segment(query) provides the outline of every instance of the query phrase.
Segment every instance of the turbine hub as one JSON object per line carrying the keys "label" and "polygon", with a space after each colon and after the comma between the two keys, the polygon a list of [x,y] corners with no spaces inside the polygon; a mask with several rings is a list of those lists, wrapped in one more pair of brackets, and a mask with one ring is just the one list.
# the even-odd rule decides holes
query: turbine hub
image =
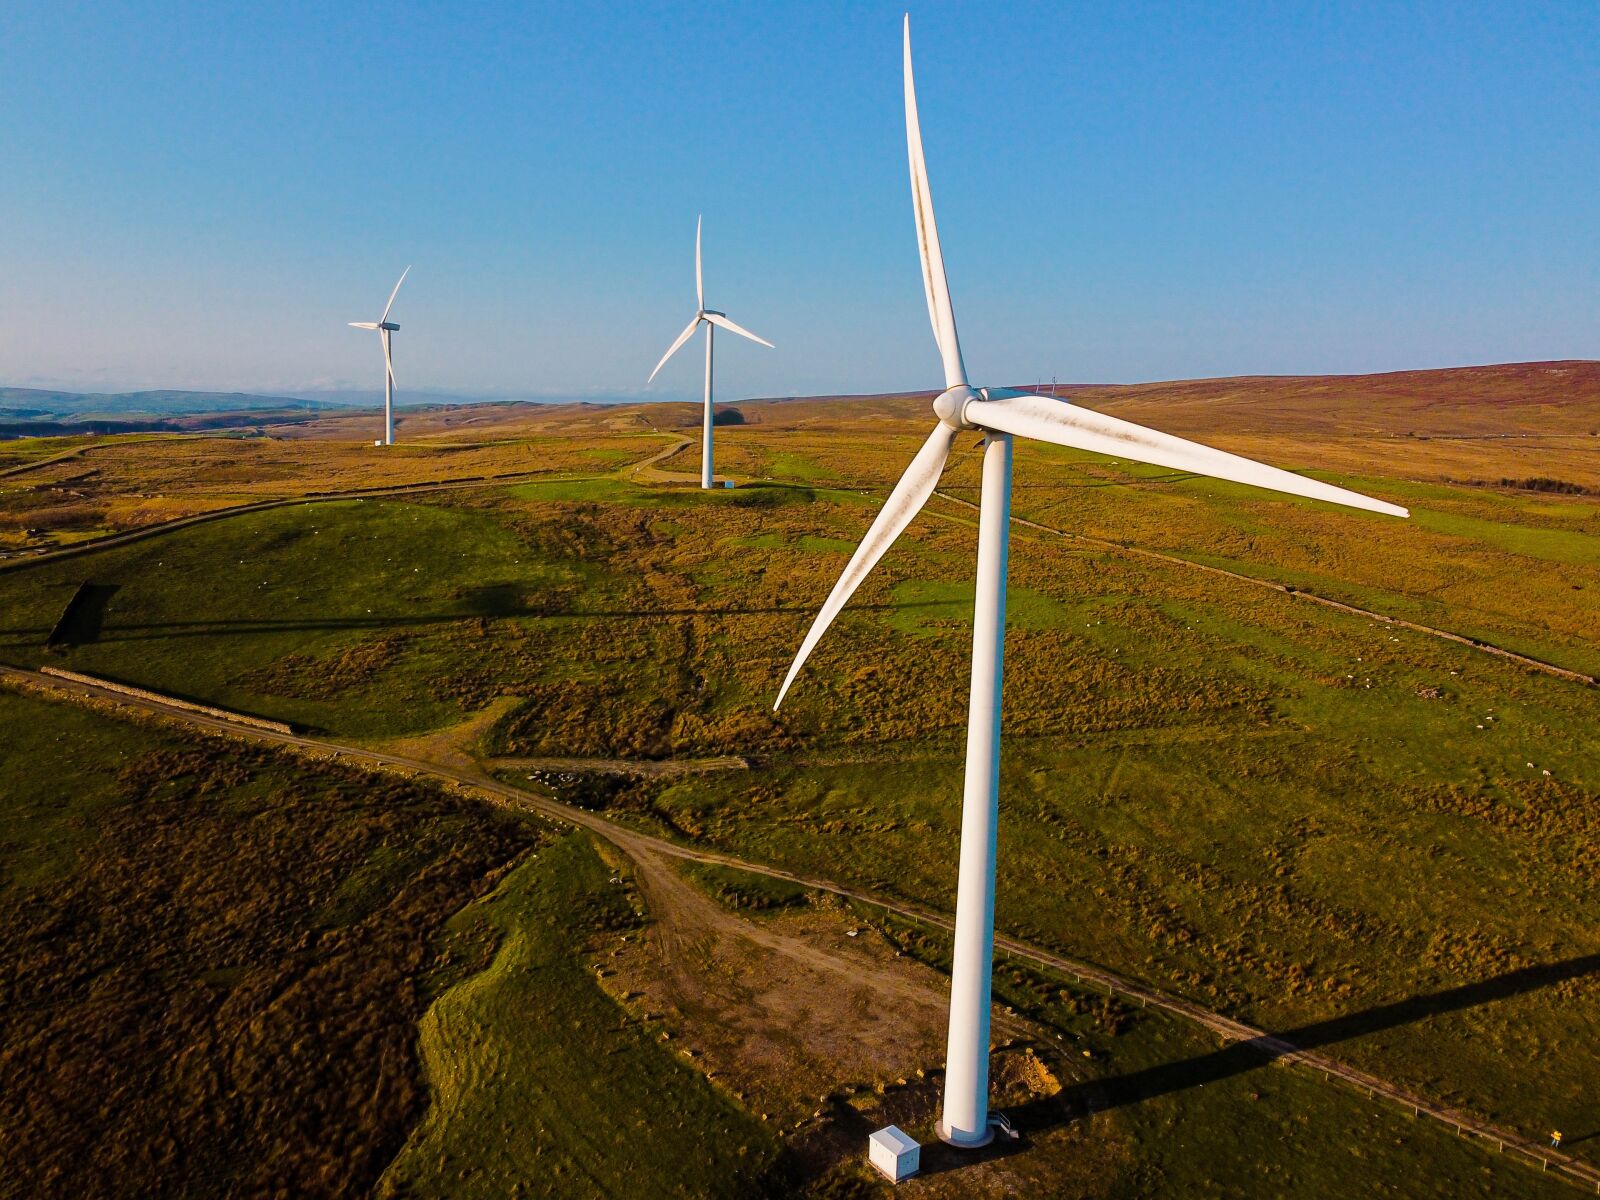
{"label": "turbine hub", "polygon": [[977,426],[967,420],[964,415],[967,404],[981,398],[978,392],[969,386],[964,384],[950,388],[936,398],[933,404],[934,412],[941,422],[956,429],[976,428]]}

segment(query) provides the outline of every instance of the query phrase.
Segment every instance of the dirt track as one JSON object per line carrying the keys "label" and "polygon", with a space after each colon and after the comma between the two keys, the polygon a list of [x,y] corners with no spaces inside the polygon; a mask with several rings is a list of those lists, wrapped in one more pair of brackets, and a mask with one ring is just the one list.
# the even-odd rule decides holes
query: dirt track
{"label": "dirt track", "polygon": [[[596,813],[568,806],[553,798],[506,785],[475,772],[345,744],[258,729],[14,667],[0,666],[0,679],[35,693],[129,707],[161,715],[209,732],[286,747],[319,758],[335,757],[352,765],[423,777],[491,802],[590,830],[638,864],[643,890],[668,908],[699,919],[709,901],[683,899],[693,891],[682,880],[670,884],[662,860],[675,858],[784,880],[946,930],[954,926],[948,915],[829,881],[815,879],[719,853],[679,845],[621,826]],[[1600,1193],[1600,1169],[1532,1139],[1437,1104],[1323,1054],[1301,1049],[1287,1039],[1094,966],[997,934],[996,951],[1070,975],[1141,1006],[1154,1007],[1208,1029],[1227,1043],[1247,1043],[1266,1058],[1301,1065],[1368,1095],[1446,1124],[1463,1136],[1472,1136],[1516,1154]],[[729,914],[704,918],[714,933],[736,930],[736,935],[827,971],[839,968],[818,962],[810,951],[779,941],[762,943],[758,928]]]}
{"label": "dirt track", "polygon": [[552,773],[562,772],[621,775],[642,778],[663,778],[726,771],[748,770],[750,765],[746,759],[731,756],[709,758],[654,760],[630,759],[518,758],[492,758],[483,760],[482,765],[489,770],[534,771]]}

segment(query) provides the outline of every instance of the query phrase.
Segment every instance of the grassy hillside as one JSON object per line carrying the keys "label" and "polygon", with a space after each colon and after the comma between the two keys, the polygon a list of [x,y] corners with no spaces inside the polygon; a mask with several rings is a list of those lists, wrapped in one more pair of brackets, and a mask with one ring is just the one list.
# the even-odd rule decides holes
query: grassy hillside
{"label": "grassy hillside", "polygon": [[421,1022],[421,1047],[434,1102],[376,1191],[381,1197],[625,1196],[746,1197],[773,1187],[779,1144],[774,1132],[695,1072],[602,991],[588,962],[596,937],[638,927],[642,921],[608,879],[611,874],[585,836],[573,834],[530,858],[503,879],[496,890],[451,919],[452,936],[492,940],[498,949],[488,966],[440,995]]}

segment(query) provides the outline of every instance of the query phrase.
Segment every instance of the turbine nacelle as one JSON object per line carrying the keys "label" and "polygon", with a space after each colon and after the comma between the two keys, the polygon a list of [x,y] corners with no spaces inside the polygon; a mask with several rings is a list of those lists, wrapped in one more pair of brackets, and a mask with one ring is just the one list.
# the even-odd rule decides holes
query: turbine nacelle
{"label": "turbine nacelle", "polygon": [[934,400],[933,409],[940,422],[953,429],[970,429],[979,427],[965,416],[967,404],[985,399],[982,393],[965,384],[960,384],[948,389]]}

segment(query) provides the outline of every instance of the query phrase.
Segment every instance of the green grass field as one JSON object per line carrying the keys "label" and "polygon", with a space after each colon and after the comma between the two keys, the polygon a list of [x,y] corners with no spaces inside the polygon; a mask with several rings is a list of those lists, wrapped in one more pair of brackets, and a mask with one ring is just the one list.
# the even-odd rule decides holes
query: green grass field
{"label": "green grass field", "polygon": [[611,874],[586,837],[573,834],[538,852],[505,877],[496,890],[452,918],[451,935],[491,939],[497,948],[488,966],[437,997],[420,1025],[420,1043],[433,1104],[377,1188],[379,1196],[748,1196],[765,1191],[780,1148],[774,1133],[667,1050],[655,1035],[602,992],[588,963],[590,943],[600,936],[638,927],[641,920],[608,878]]}

